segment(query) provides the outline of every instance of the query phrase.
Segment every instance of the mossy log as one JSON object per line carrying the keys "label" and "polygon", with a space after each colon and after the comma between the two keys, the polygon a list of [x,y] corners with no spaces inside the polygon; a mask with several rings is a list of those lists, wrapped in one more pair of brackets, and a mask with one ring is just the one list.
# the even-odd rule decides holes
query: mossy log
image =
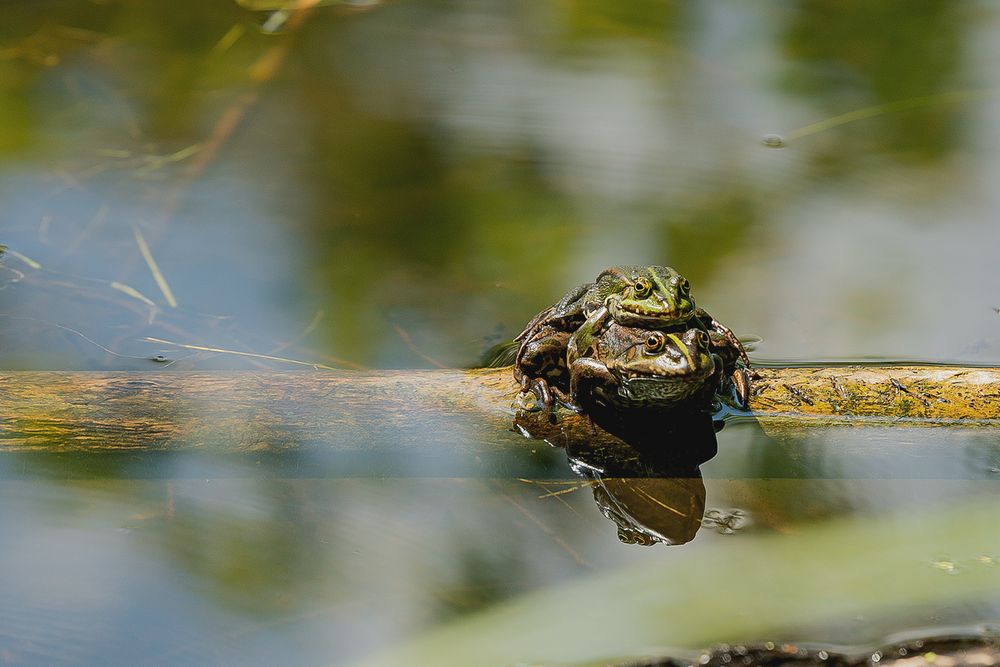
{"label": "mossy log", "polygon": [[[514,428],[516,387],[509,368],[470,370],[339,372],[0,372],[0,451],[16,455],[20,463],[47,458],[80,460],[81,454],[117,454],[115,461],[136,462],[139,473],[150,455],[160,467],[163,456],[201,454],[259,463],[270,458],[277,474],[405,474],[410,475],[519,474],[545,467],[547,448],[524,438]],[[832,366],[812,368],[755,368],[751,378],[751,413],[726,417],[755,417],[766,429],[844,423],[922,425],[958,424],[983,428],[1000,426],[1000,368],[921,366]],[[538,411],[521,417],[540,426],[539,432],[602,438],[586,418],[561,409],[553,415]]]}
{"label": "mossy log", "polygon": [[792,422],[805,426],[812,424],[873,424],[956,425],[982,427],[1000,426],[1000,368],[933,365],[844,365],[815,367],[771,367],[755,368],[752,373],[750,407],[753,414],[762,424]]}

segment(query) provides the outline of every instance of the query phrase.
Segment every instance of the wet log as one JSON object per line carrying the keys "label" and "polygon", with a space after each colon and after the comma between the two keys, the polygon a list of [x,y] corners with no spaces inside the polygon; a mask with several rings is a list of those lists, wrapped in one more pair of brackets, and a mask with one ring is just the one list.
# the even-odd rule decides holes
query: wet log
{"label": "wet log", "polygon": [[[378,474],[467,474],[471,469],[499,475],[516,474],[543,466],[546,454],[514,429],[516,387],[509,368],[472,370],[339,372],[26,372],[0,372],[0,452],[55,456],[114,453],[139,461],[143,455],[161,457],[176,453],[247,457],[259,462],[278,455],[283,462],[282,475],[291,466],[308,473],[324,466],[346,474],[370,474],[373,457],[379,457]],[[751,413],[730,412],[725,419],[756,418],[766,429],[833,424],[963,425],[981,428],[1000,426],[1000,368],[909,366],[756,367],[751,378]],[[561,409],[554,414],[528,413],[526,419],[560,433],[599,438],[588,419]]]}
{"label": "wet log", "polygon": [[752,373],[750,406],[754,417],[764,426],[805,428],[824,425],[888,425],[994,427],[1000,426],[1000,368],[933,365],[833,365],[812,367],[756,367]]}

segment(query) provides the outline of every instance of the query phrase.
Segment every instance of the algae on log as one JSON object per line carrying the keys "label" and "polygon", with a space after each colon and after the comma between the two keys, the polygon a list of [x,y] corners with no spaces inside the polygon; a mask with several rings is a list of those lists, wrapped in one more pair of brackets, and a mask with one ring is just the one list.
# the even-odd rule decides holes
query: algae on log
{"label": "algae on log", "polygon": [[1000,427],[1000,368],[929,365],[845,365],[843,366],[754,368],[752,373],[750,408],[764,429],[806,428],[817,425],[841,424],[943,426]]}
{"label": "algae on log", "polygon": [[[262,459],[276,454],[303,474],[397,474],[422,475],[479,474],[511,475],[544,468],[552,462],[544,448],[513,431],[514,403],[517,390],[510,368],[470,370],[341,372],[0,372],[0,452],[70,455],[74,452],[166,455],[180,452]],[[957,424],[983,427],[1000,426],[1000,369],[932,366],[830,366],[813,368],[754,368],[751,384],[751,410],[766,430],[834,423]],[[553,417],[545,412],[527,413],[542,429],[583,438],[605,438],[586,418],[561,409]]]}

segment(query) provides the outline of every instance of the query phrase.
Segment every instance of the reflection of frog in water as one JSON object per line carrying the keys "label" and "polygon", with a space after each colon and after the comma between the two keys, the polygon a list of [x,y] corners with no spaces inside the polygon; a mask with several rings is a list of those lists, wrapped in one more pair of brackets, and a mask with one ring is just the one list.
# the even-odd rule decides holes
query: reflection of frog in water
{"label": "reflection of frog in water", "polygon": [[[599,511],[616,525],[619,540],[629,544],[650,545],[660,543],[675,545],[690,542],[701,527],[706,498],[705,488],[698,466],[716,454],[717,448],[712,416],[704,412],[672,413],[660,410],[644,410],[629,416],[624,422],[627,436],[623,439],[599,427],[600,421],[578,429],[568,425],[564,420],[550,420],[545,412],[523,410],[515,415],[515,429],[528,436],[541,439],[566,450],[572,470],[587,479]],[[596,421],[600,419],[601,410],[596,410]],[[638,436],[636,440],[629,440],[628,436]]]}
{"label": "reflection of frog in water", "polygon": [[702,525],[706,494],[705,486],[699,471],[696,467],[688,477],[607,477],[590,472],[585,475],[591,482],[595,502],[603,515],[616,524],[618,538],[622,543],[648,546],[658,543],[673,545],[685,544],[693,539]]}
{"label": "reflection of frog in water", "polygon": [[[564,358],[571,336],[576,337],[581,328],[588,328],[588,334],[598,335],[609,321],[624,328],[636,327],[640,330],[659,330],[677,337],[692,329],[704,331],[713,353],[722,364],[720,371],[727,377],[733,376],[739,402],[745,405],[745,375],[736,376],[738,362],[748,365],[745,351],[733,332],[695,305],[688,281],[669,266],[627,266],[610,268],[601,273],[596,282],[584,285],[568,293],[556,304],[538,314],[514,340],[520,343],[514,363],[514,374],[524,392],[533,391],[544,404],[551,405],[555,398],[566,399],[569,368]],[[596,357],[599,353],[577,355]]]}

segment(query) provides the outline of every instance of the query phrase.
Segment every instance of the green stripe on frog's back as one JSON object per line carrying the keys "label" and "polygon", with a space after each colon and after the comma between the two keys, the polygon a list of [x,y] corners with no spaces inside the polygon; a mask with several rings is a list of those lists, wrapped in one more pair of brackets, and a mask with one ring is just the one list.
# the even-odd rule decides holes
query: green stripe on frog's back
{"label": "green stripe on frog's back", "polygon": [[666,335],[668,336],[682,353],[686,359],[690,368],[695,368],[695,361],[691,356],[687,345],[681,341],[681,340],[675,333],[667,333]]}

